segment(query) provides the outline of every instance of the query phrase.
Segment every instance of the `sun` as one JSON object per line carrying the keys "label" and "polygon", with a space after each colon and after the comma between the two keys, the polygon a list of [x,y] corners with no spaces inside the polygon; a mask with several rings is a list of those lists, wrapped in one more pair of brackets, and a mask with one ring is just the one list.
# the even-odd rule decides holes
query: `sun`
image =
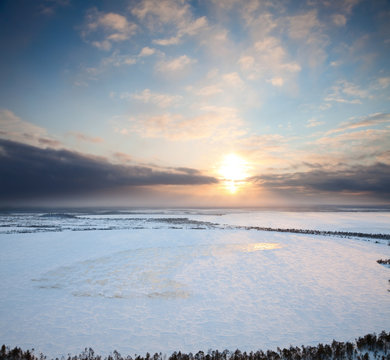
{"label": "sun", "polygon": [[249,177],[249,172],[250,168],[249,164],[245,159],[238,155],[234,153],[229,154],[225,155],[218,169],[218,173],[226,188],[230,193],[236,193],[241,186],[245,183],[245,179]]}

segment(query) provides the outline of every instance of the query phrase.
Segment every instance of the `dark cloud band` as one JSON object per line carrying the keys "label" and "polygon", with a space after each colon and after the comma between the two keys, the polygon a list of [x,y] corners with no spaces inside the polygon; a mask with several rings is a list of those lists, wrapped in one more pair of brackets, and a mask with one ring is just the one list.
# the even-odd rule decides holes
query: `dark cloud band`
{"label": "dark cloud band", "polygon": [[20,199],[41,196],[51,196],[71,194],[82,194],[123,187],[134,186],[171,185],[196,185],[217,183],[217,179],[199,174],[196,170],[187,169],[163,170],[155,170],[146,166],[133,166],[115,165],[102,158],[94,158],[78,153],[66,150],[57,150],[49,148],[44,149],[7,140],[0,140],[0,199]]}
{"label": "dark cloud band", "polygon": [[281,174],[273,174],[253,177],[252,181],[259,183],[266,188],[287,192],[296,192],[307,193],[311,192],[322,193],[341,193],[345,192],[354,193],[367,193],[379,197],[390,198],[390,165],[379,163],[368,166],[356,166],[352,167],[347,170],[337,171],[312,170],[307,172],[301,172]]}

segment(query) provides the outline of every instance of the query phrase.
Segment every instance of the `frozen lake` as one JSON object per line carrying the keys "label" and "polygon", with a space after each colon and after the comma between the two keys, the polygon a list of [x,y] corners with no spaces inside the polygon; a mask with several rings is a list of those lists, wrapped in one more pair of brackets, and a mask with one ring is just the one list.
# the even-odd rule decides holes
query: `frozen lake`
{"label": "frozen lake", "polygon": [[363,212],[222,212],[206,210],[200,212],[188,211],[173,212],[95,214],[78,214],[64,217],[41,214],[4,214],[0,220],[0,280],[0,340],[7,345],[35,349],[51,356],[58,356],[78,353],[88,346],[101,354],[107,354],[115,349],[123,354],[166,353],[179,350],[186,352],[211,349],[252,350],[298,345],[315,345],[319,342],[346,341],[368,333],[390,329],[389,268],[378,264],[375,260],[390,258],[390,246],[365,239],[245,230],[229,226],[263,226],[390,234],[390,212]]}

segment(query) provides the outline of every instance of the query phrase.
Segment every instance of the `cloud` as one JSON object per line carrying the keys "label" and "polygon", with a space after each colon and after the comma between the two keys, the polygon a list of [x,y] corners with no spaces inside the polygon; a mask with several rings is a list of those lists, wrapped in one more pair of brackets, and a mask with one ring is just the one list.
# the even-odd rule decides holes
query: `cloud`
{"label": "cloud", "polygon": [[143,47],[141,51],[138,56],[141,57],[147,57],[152,55],[155,54],[156,50],[152,48],[148,47]]}
{"label": "cloud", "polygon": [[69,135],[75,138],[80,141],[88,142],[93,143],[100,143],[105,142],[103,141],[105,140],[100,137],[91,137],[82,133],[76,132],[71,132],[73,131],[67,133],[67,135]]}
{"label": "cloud", "polygon": [[208,138],[212,141],[217,141],[231,139],[244,134],[241,128],[242,122],[237,113],[237,109],[226,107],[208,106],[204,106],[199,109],[201,113],[199,115],[188,117],[178,114],[166,113],[155,116],[141,117],[131,120],[129,128],[125,127],[120,131],[123,133],[137,133],[141,136],[147,138],[163,138],[178,141],[183,141]]}
{"label": "cloud", "polygon": [[361,99],[366,99],[374,97],[370,93],[370,91],[361,88],[357,85],[349,82],[345,80],[338,80],[335,85],[331,87],[327,95],[324,100],[328,102],[334,102],[354,104],[360,104],[362,103]]}
{"label": "cloud", "polygon": [[390,86],[390,77],[379,77],[372,81],[363,87],[350,82],[345,80],[339,80],[329,89],[327,94],[324,100],[328,102],[334,102],[350,104],[362,104],[362,100],[366,99],[370,100],[376,98],[380,98],[386,96],[385,92],[382,91]]}
{"label": "cloud", "polygon": [[201,17],[191,23],[189,23],[183,28],[178,31],[176,35],[168,38],[157,39],[153,40],[153,43],[163,46],[174,45],[179,44],[181,40],[185,35],[189,35],[192,36],[200,32],[200,30],[205,29],[206,29],[207,25],[207,22],[206,17]]}
{"label": "cloud", "polygon": [[162,25],[172,23],[179,25],[190,15],[190,9],[189,5],[185,1],[175,0],[142,0],[131,10],[132,14],[136,16],[139,19],[147,22],[149,26],[153,29]]}
{"label": "cloud", "polygon": [[104,71],[104,69],[110,66],[114,66],[117,67],[125,65],[133,65],[137,63],[137,60],[135,56],[128,54],[121,54],[117,51],[114,51],[111,55],[102,59],[99,68],[97,69],[97,73],[100,73]]}
{"label": "cloud", "polygon": [[362,1],[360,0],[345,0],[341,1],[341,2],[336,0],[335,2],[336,6],[341,6],[343,9],[347,14],[351,13],[353,8],[359,3]]}
{"label": "cloud", "polygon": [[22,142],[37,146],[58,146],[62,143],[48,135],[46,129],[25,121],[15,115],[12,111],[5,109],[0,109],[0,138],[9,140]]}
{"label": "cloud", "polygon": [[182,98],[182,96],[165,94],[152,92],[150,89],[145,89],[141,92],[137,93],[123,93],[119,95],[119,99],[133,99],[142,102],[146,104],[152,104],[162,108],[166,108],[174,105],[179,102]]}
{"label": "cloud", "polygon": [[279,77],[274,77],[266,81],[270,83],[274,86],[278,87],[282,87],[284,83],[284,82],[283,78]]}
{"label": "cloud", "polygon": [[[343,148],[351,152],[354,150],[362,152],[366,151],[369,145],[377,147],[382,147],[388,143],[390,133],[390,129],[366,129],[352,132],[339,133],[334,136],[328,136],[333,134],[339,132],[331,130],[325,134],[325,136],[318,139],[316,141],[317,144],[321,144],[328,147],[330,152],[333,148],[335,152],[336,151],[341,151]],[[349,128],[347,127],[341,130],[341,132]]]}
{"label": "cloud", "polygon": [[[187,87],[187,90],[190,91],[196,95],[203,97],[207,100],[207,98],[220,95],[224,99],[224,103],[236,100],[242,95],[242,91],[245,89],[246,85],[245,83],[237,72],[233,72],[221,74],[217,71],[210,71],[206,78],[201,80],[199,84],[192,86]],[[245,93],[246,97],[248,97],[248,93]]]}
{"label": "cloud", "polygon": [[366,128],[359,128],[354,131],[333,132],[333,131],[328,132],[323,136],[312,142],[306,144],[307,151],[304,154],[308,161],[313,158],[322,159],[321,162],[333,163],[334,164],[347,162],[351,164],[369,165],[376,161],[390,164],[390,154],[389,150],[390,138],[390,128],[386,127],[382,129]]}
{"label": "cloud", "polygon": [[281,153],[285,154],[287,151],[286,147],[287,139],[281,135],[277,134],[266,134],[262,135],[252,135],[238,140],[236,144],[247,151],[259,153],[261,155],[272,153]]}
{"label": "cloud", "polygon": [[168,72],[169,73],[181,72],[192,65],[193,64],[197,62],[196,59],[192,59],[190,58],[186,55],[182,55],[178,57],[170,60],[163,60],[158,63],[157,62],[156,68],[159,72],[164,73]]}
{"label": "cloud", "polygon": [[218,85],[217,84],[214,84],[210,85],[204,86],[197,90],[195,92],[196,95],[204,97],[208,97],[207,98],[215,95],[223,93],[223,89]]}
{"label": "cloud", "polygon": [[172,37],[163,39],[157,39],[152,42],[156,44],[158,45],[165,46],[171,45],[175,45],[179,43],[180,39],[178,36],[176,36]]}
{"label": "cloud", "polygon": [[290,193],[315,193],[319,196],[319,193],[338,193],[367,194],[381,198],[390,198],[390,165],[381,163],[377,163],[367,166],[355,166],[342,170],[330,170],[326,171],[322,170],[313,170],[305,172],[288,173],[280,174],[270,174],[253,177],[251,180],[265,188]]}
{"label": "cloud", "polygon": [[377,80],[378,86],[381,89],[385,89],[389,87],[390,83],[390,77],[382,77]]}
{"label": "cloud", "polygon": [[81,67],[80,71],[77,75],[75,80],[73,84],[80,87],[87,87],[91,81],[97,81],[101,75],[105,73],[113,67],[130,66],[135,64],[139,61],[140,55],[122,54],[117,50],[115,50],[108,56],[102,58],[98,64],[94,67]]}
{"label": "cloud", "polygon": [[113,155],[114,159],[118,160],[120,163],[124,164],[129,163],[133,163],[134,161],[133,157],[126,153],[120,152],[115,152],[111,155]]}
{"label": "cloud", "polygon": [[327,132],[327,134],[329,134],[341,132],[349,130],[352,130],[364,127],[371,127],[376,126],[382,124],[386,124],[390,125],[390,114],[386,113],[376,113],[364,117],[357,121],[355,120],[347,122],[342,124],[338,127]]}
{"label": "cloud", "polygon": [[298,15],[283,17],[279,18],[279,23],[282,28],[286,28],[288,36],[295,42],[295,46],[297,46],[297,53],[301,63],[308,63],[310,67],[315,67],[323,63],[327,57],[326,47],[330,43],[329,38],[324,31],[325,25],[321,23],[318,17],[318,10],[310,10],[306,12]]}
{"label": "cloud", "polygon": [[238,62],[241,67],[243,71],[250,71],[255,65],[255,59],[253,56],[247,55],[245,56],[241,56]]}
{"label": "cloud", "polygon": [[333,23],[337,26],[345,26],[346,24],[347,19],[346,18],[343,14],[334,14],[332,17],[332,19]]}
{"label": "cloud", "polygon": [[247,25],[251,31],[253,38],[258,39],[263,38],[267,36],[274,30],[278,27],[277,22],[274,17],[270,12],[263,10],[260,14],[256,14],[253,10],[251,5],[254,3],[245,3],[241,9],[241,13],[247,24]]}
{"label": "cloud", "polygon": [[158,170],[145,166],[135,166],[115,165],[102,158],[92,157],[87,155],[65,150],[56,150],[49,148],[44,149],[29,145],[6,140],[0,140],[0,166],[2,173],[0,180],[0,199],[7,200],[62,196],[76,194],[86,194],[97,193],[102,190],[117,189],[126,187],[164,185],[197,185],[218,183],[215,178],[201,175],[197,171],[191,172],[187,170]]}
{"label": "cloud", "polygon": [[315,118],[312,118],[308,120],[307,123],[306,127],[316,127],[324,124],[324,122],[320,121],[319,120]]}
{"label": "cloud", "polygon": [[241,89],[244,87],[244,83],[243,81],[237,72],[230,72],[232,73],[227,73],[222,75],[222,80],[225,86],[227,86],[226,85],[237,89]]}
{"label": "cloud", "polygon": [[325,10],[330,11],[328,10],[336,11],[345,15],[349,15],[352,11],[354,7],[362,1],[363,0],[325,0],[327,1],[321,0],[311,0],[308,3],[316,8],[325,8]]}
{"label": "cloud", "polygon": [[281,44],[280,40],[275,37],[268,36],[261,40],[256,42],[252,48],[250,49],[239,58],[238,62],[243,72],[247,74],[248,78],[252,80],[260,78],[265,78],[275,86],[280,86],[293,75],[300,71],[301,69],[300,65],[295,62],[287,62],[287,53]]}
{"label": "cloud", "polygon": [[40,6],[41,8],[41,13],[48,16],[51,16],[55,14],[58,8],[65,7],[70,5],[70,0],[44,0]]}
{"label": "cloud", "polygon": [[319,27],[320,23],[317,17],[317,10],[311,10],[303,14],[292,16],[288,18],[289,22],[288,32],[289,36],[293,39],[307,39],[312,32],[314,28]]}
{"label": "cloud", "polygon": [[206,16],[195,18],[192,13],[191,8],[188,2],[179,0],[141,0],[132,10],[132,14],[136,16],[139,20],[147,25],[154,35],[159,33],[168,34],[172,34],[171,36],[162,38],[154,39],[153,42],[158,45],[163,46],[174,45],[179,43],[183,37],[196,35],[207,28],[208,24]]}
{"label": "cloud", "polygon": [[[86,17],[86,23],[81,33],[82,38],[101,50],[107,51],[111,49],[113,43],[120,42],[127,40],[136,33],[137,28],[136,24],[127,20],[125,16],[111,12],[107,13],[99,12],[95,7],[94,9],[89,10]],[[93,38],[97,38],[96,40],[92,40]]]}
{"label": "cloud", "polygon": [[211,0],[212,3],[216,6],[222,9],[229,10],[240,2],[240,0]]}

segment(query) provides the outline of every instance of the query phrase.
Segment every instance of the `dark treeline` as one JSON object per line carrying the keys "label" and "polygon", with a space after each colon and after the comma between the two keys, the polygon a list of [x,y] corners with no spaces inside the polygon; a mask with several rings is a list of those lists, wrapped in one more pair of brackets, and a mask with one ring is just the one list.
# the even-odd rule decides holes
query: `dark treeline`
{"label": "dark treeline", "polygon": [[384,265],[390,265],[390,259],[381,259],[377,260],[377,263]]}
{"label": "dark treeline", "polygon": [[[174,352],[168,357],[159,352],[152,355],[148,353],[144,356],[137,355],[124,357],[116,351],[107,357],[96,355],[92,349],[85,349],[81,354],[74,356],[62,357],[61,360],[339,360],[343,359],[354,360],[367,360],[371,359],[386,360],[390,360],[390,333],[383,331],[378,335],[374,334],[370,334],[360,337],[353,342],[340,342],[333,340],[332,344],[319,344],[316,346],[306,346],[285,348],[274,351],[269,350],[265,352],[261,350],[254,352],[241,352],[239,349],[233,352],[226,350],[221,352],[217,350],[209,350],[207,353],[200,351],[195,354],[190,353]],[[17,347],[11,349],[3,345],[0,351],[0,360],[47,360],[47,357],[42,354],[36,356],[31,350],[24,351]]]}
{"label": "dark treeline", "polygon": [[390,240],[390,234],[376,234],[355,232],[335,231],[311,230],[306,229],[284,228],[271,228],[267,227],[245,226],[238,227],[239,228],[247,230],[269,231],[272,232],[282,232],[303,234],[318,235],[334,236],[343,237],[349,237],[368,238],[375,239]]}

